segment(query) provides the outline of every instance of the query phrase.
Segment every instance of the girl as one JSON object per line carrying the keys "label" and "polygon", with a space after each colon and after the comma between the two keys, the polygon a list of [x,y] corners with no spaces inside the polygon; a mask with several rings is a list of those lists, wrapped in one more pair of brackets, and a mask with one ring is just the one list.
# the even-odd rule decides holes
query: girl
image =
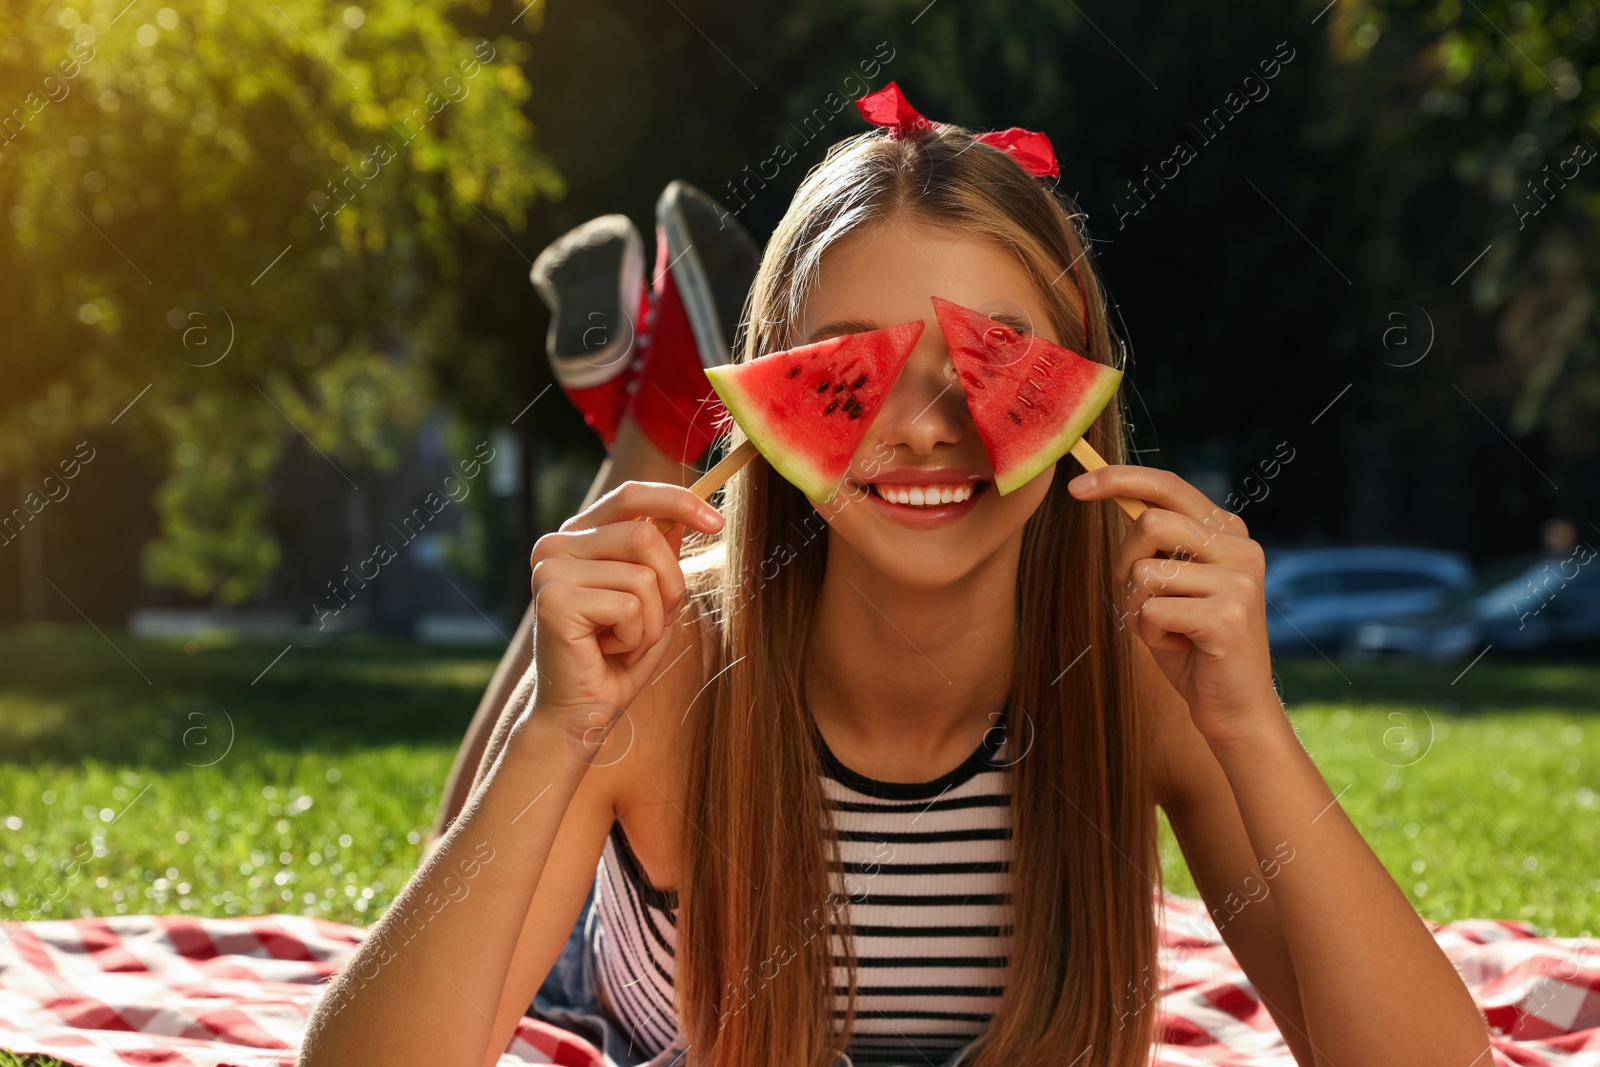
{"label": "girl", "polygon": [[[1104,360],[1115,348],[1089,269],[1081,292],[1068,268],[1088,253],[1065,202],[1002,151],[958,127],[926,125],[847,138],[806,178],[762,255],[741,358],[921,318],[926,328],[832,502],[818,507],[757,458],[727,483],[720,513],[671,481],[625,480],[537,543],[532,555],[534,662],[515,691],[462,811],[318,1006],[301,1063],[411,1062],[466,1067],[494,1063],[525,1011],[591,1028],[618,1063],[817,1066],[864,1064],[1145,1064],[1156,1034],[1157,804],[1165,811],[1207,906],[1230,917],[1221,930],[1302,1067],[1489,1064],[1486,1025],[1449,961],[1339,806],[1297,738],[1271,685],[1259,548],[1240,521],[1170,472],[1124,465],[1120,413],[1114,401],[1089,434],[1114,465],[1088,475],[1053,469],[1002,498],[954,374],[929,297],[1003,316],[1051,341]],[[884,498],[911,484],[971,490],[971,500],[932,513]],[[1131,526],[1110,498],[1121,494],[1152,506]],[[665,537],[644,516],[675,521]]]}

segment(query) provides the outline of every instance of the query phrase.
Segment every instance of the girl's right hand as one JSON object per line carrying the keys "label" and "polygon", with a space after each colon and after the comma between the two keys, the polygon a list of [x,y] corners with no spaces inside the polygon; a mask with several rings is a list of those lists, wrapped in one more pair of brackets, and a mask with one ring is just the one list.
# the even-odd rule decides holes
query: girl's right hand
{"label": "girl's right hand", "polygon": [[[534,663],[537,673],[532,714],[559,718],[576,736],[609,729],[655,672],[669,643],[662,639],[681,611],[686,582],[677,558],[687,526],[711,534],[723,528],[723,516],[683,485],[628,480],[537,541],[531,556],[535,616]],[[650,519],[668,518],[679,524],[663,535]]]}

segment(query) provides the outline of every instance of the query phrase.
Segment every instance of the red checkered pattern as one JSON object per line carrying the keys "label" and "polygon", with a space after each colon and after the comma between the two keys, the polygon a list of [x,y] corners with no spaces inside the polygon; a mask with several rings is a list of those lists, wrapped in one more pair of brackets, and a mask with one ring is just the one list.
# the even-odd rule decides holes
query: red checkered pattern
{"label": "red checkered pattern", "polygon": [[[1531,923],[1471,918],[1446,924],[1424,920],[1438,943],[1462,977],[1490,1025],[1495,1067],[1600,1067],[1600,938],[1539,938]],[[1226,946],[1200,900],[1169,895],[1164,900],[1160,954],[1164,1024],[1156,1067],[1295,1067],[1295,1063],[1265,1007]]]}
{"label": "red checkered pattern", "polygon": [[[292,1065],[309,1011],[329,976],[350,956],[365,930],[295,915],[210,920],[179,916],[130,916],[100,919],[0,924],[0,1047],[14,1052],[46,1054],[83,1067],[120,1067],[127,1064],[196,1067]],[[1480,919],[1427,925],[1469,986],[1493,1029],[1496,1067],[1600,1067],[1600,939],[1539,938],[1528,923]],[[1159,995],[1164,1019],[1155,1067],[1295,1067],[1270,1018],[1198,900],[1168,895],[1163,905]],[[575,1067],[611,1067],[589,1043],[561,1030],[525,1017],[500,1064],[552,1063]]]}
{"label": "red checkered pattern", "polygon": [[[367,931],[314,918],[278,914],[233,920],[161,915],[0,924],[0,1047],[18,1053],[46,1054],[83,1067],[123,1067],[128,1064],[191,1067],[293,1067],[309,1013],[329,977],[349,958]],[[568,1067],[605,1067],[599,1054],[588,1042],[548,1024],[524,1017],[499,1065],[558,1064]]]}

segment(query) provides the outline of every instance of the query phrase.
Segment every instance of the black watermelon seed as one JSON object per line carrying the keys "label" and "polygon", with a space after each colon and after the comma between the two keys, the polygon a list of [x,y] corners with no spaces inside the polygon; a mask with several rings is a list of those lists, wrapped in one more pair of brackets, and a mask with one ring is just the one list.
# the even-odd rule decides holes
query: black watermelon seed
{"label": "black watermelon seed", "polygon": [[831,414],[838,406],[840,402],[838,398],[834,398],[830,403],[825,410],[825,414]]}
{"label": "black watermelon seed", "polygon": [[850,388],[853,390],[858,390],[868,380],[868,376],[866,374],[862,374],[851,384]]}
{"label": "black watermelon seed", "polygon": [[1008,410],[1007,414],[1013,422],[1020,425],[1024,420],[1014,411]]}
{"label": "black watermelon seed", "polygon": [[789,377],[793,377],[799,374],[801,368],[797,365],[791,368],[789,372]]}
{"label": "black watermelon seed", "polygon": [[816,392],[820,394],[825,392],[828,390],[829,382],[823,381],[817,385]]}
{"label": "black watermelon seed", "polygon": [[864,406],[858,402],[855,402],[847,409],[849,418],[853,420],[860,417],[864,410]]}
{"label": "black watermelon seed", "polygon": [[835,386],[834,391],[835,393],[845,390],[845,383],[842,381]]}

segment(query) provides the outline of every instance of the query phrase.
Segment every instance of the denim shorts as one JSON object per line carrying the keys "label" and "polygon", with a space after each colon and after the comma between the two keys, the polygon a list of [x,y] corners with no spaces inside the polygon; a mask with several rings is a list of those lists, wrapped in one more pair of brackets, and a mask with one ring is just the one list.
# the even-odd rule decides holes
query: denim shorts
{"label": "denim shorts", "polygon": [[[577,1034],[602,1051],[607,1067],[686,1067],[685,1050],[678,1041],[652,1058],[635,1045],[631,1032],[608,1012],[600,1000],[598,973],[595,963],[597,939],[600,928],[595,886],[591,887],[571,934],[526,1014]],[[971,1049],[971,1044],[953,1053],[936,1067],[957,1067]],[[855,1067],[848,1053],[839,1052],[834,1067]],[[914,1067],[928,1067],[925,1061]]]}

